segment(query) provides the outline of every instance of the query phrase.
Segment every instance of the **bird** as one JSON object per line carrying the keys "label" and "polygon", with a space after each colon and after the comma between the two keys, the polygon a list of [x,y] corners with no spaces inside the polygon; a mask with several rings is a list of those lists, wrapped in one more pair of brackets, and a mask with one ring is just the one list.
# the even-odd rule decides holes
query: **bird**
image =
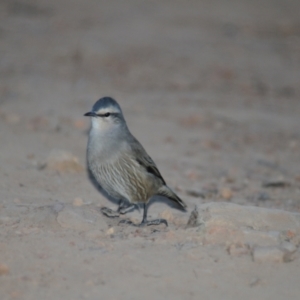
{"label": "bird", "polygon": [[147,220],[148,205],[151,198],[156,195],[166,197],[176,204],[177,208],[186,211],[187,206],[183,200],[169,187],[167,185],[156,165],[139,141],[131,134],[126,122],[121,108],[117,101],[110,97],[104,97],[95,102],[91,110],[83,115],[91,118],[91,124],[88,137],[86,156],[87,164],[87,169],[91,178],[105,194],[119,202],[119,206],[117,212],[103,206],[102,211],[106,216],[114,217],[127,212],[136,206],[139,207],[141,203],[143,207],[143,217],[141,223],[138,225],[129,220],[122,220],[122,222],[137,226],[144,226],[164,224],[168,226],[167,220],[161,219]]}

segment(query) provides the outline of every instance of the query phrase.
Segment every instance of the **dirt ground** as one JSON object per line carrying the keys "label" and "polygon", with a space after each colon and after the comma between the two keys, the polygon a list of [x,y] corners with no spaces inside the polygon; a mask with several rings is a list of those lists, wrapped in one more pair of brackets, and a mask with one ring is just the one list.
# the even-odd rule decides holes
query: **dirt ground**
{"label": "dirt ground", "polygon": [[[300,212],[300,2],[283,0],[173,1],[99,1],[69,0],[9,1],[1,0],[0,5],[0,281],[0,299],[9,299],[145,299],[273,299],[299,299],[300,257],[288,263],[257,263],[248,255],[230,256],[225,245],[203,244],[195,229],[183,229],[194,206],[212,202],[226,202]],[[152,203],[148,217],[165,216],[169,221],[169,227],[137,228],[122,226],[100,214],[100,207],[114,205],[98,193],[88,179],[85,170],[85,155],[89,122],[83,116],[101,96],[112,96],[120,103],[129,127],[156,163],[166,181],[188,205],[188,213],[183,213],[159,201]],[[69,152],[70,164],[54,164],[62,151]],[[141,212],[135,211],[128,215],[140,222]]]}

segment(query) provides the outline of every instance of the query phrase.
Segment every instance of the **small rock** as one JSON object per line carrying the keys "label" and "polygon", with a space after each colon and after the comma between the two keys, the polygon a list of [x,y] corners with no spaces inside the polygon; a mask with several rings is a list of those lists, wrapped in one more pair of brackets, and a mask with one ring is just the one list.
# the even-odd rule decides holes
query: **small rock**
{"label": "small rock", "polygon": [[229,188],[223,188],[220,193],[220,195],[223,199],[228,200],[229,200],[233,197],[233,193],[231,189]]}
{"label": "small rock", "polygon": [[252,252],[253,260],[256,262],[260,263],[267,262],[271,262],[280,263],[284,262],[284,251],[277,247],[262,247],[258,246],[253,249],[253,254]]}
{"label": "small rock", "polygon": [[77,129],[83,130],[87,128],[87,124],[86,121],[85,121],[82,119],[77,119],[73,121],[73,126]]}
{"label": "small rock", "polygon": [[108,229],[105,234],[108,235],[113,235],[115,231],[114,227],[112,227]]}
{"label": "small rock", "polygon": [[199,226],[198,217],[198,210],[196,205],[194,209],[191,213],[188,221],[185,228],[188,228],[195,227]]}
{"label": "small rock", "polygon": [[285,251],[292,253],[296,252],[297,248],[295,245],[289,242],[284,242],[281,244],[281,248]]}
{"label": "small rock", "polygon": [[5,275],[9,274],[9,269],[7,265],[5,264],[1,264],[0,262],[0,277],[1,275]]}
{"label": "small rock", "polygon": [[84,204],[82,199],[78,197],[77,197],[73,200],[72,205],[78,207],[79,207],[83,205]]}
{"label": "small rock", "polygon": [[281,241],[286,241],[291,242],[295,245],[300,245],[300,241],[299,238],[298,240],[299,236],[297,236],[297,234],[295,230],[286,230],[282,232],[281,233]]}
{"label": "small rock", "polygon": [[45,165],[48,169],[60,172],[61,173],[71,173],[80,172],[84,170],[84,168],[79,162],[78,158],[71,153],[63,150],[53,150],[48,157]]}
{"label": "small rock", "polygon": [[168,223],[172,223],[174,221],[174,217],[173,213],[169,210],[164,210],[164,211],[160,213],[159,217],[164,219],[167,220]]}
{"label": "small rock", "polygon": [[297,247],[293,244],[289,242],[283,242],[280,246],[280,247],[284,253],[284,262],[289,262],[295,259],[295,254],[297,250]]}

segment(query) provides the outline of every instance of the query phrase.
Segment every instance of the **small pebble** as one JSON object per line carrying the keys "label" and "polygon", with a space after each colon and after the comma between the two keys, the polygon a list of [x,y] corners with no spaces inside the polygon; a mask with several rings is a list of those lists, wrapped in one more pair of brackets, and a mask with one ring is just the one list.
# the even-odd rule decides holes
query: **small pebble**
{"label": "small pebble", "polygon": [[198,219],[198,210],[196,205],[194,209],[191,213],[188,221],[185,228],[190,228],[199,226]]}
{"label": "small pebble", "polygon": [[84,167],[79,163],[79,159],[71,153],[63,150],[53,150],[49,155],[44,166],[48,169],[62,173],[69,173],[80,172],[84,170]]}
{"label": "small pebble", "polygon": [[108,235],[112,235],[116,232],[115,231],[114,227],[112,227],[108,229],[105,234]]}
{"label": "small pebble", "polygon": [[5,264],[1,264],[0,262],[0,277],[1,275],[5,275],[9,274],[9,269],[7,265]]}
{"label": "small pebble", "polygon": [[84,204],[82,199],[78,197],[76,197],[73,201],[72,203],[74,207],[75,206],[79,207],[82,206]]}
{"label": "small pebble", "polygon": [[87,128],[87,124],[85,120],[79,119],[73,121],[73,126],[77,129],[83,130]]}
{"label": "small pebble", "polygon": [[228,200],[229,200],[233,197],[233,193],[231,189],[229,188],[223,188],[220,193],[220,195],[223,199]]}
{"label": "small pebble", "polygon": [[167,220],[168,223],[172,223],[174,221],[174,217],[173,213],[169,210],[164,210],[164,211],[160,213],[159,217],[163,219]]}

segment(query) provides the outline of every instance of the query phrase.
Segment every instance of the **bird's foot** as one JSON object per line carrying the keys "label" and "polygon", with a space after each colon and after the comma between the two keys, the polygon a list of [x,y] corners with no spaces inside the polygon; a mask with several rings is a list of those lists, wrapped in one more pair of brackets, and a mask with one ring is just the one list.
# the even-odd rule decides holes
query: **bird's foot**
{"label": "bird's foot", "polygon": [[140,224],[136,224],[134,223],[129,219],[123,219],[117,224],[125,224],[137,227],[141,227],[155,225],[165,224],[168,228],[168,224],[166,220],[164,219],[146,220],[147,221],[143,220]]}
{"label": "bird's foot", "polygon": [[140,225],[134,223],[129,219],[123,219],[119,221],[118,225],[122,225],[125,224],[137,227]]}
{"label": "bird's foot", "polygon": [[141,224],[139,225],[140,227],[145,226],[158,225],[163,224],[167,225],[165,226],[168,227],[168,223],[167,220],[163,219],[156,219],[152,220],[143,220]]}
{"label": "bird's foot", "polygon": [[102,207],[101,210],[102,214],[103,214],[108,217],[111,218],[115,218],[120,216],[120,212],[119,211],[115,211],[107,207]]}
{"label": "bird's foot", "polygon": [[125,205],[119,206],[118,211],[120,214],[125,214],[133,210],[134,208],[135,210],[136,205],[134,204],[130,204],[126,206],[123,206]]}

